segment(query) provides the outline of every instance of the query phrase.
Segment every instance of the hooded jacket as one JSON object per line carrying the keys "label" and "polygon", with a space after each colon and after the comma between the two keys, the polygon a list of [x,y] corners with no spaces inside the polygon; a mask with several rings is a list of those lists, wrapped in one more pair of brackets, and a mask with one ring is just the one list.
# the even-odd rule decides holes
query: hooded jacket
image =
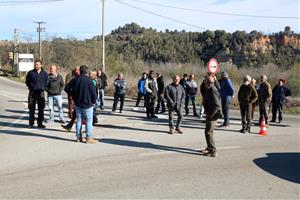
{"label": "hooded jacket", "polygon": [[49,74],[48,78],[48,82],[47,87],[48,96],[61,95],[62,90],[64,89],[64,84],[65,86],[63,78],[60,74],[54,75]]}

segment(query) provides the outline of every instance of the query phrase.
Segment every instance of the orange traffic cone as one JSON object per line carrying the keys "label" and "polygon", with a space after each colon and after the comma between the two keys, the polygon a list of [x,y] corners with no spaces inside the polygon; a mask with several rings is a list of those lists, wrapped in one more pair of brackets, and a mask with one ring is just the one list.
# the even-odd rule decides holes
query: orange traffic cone
{"label": "orange traffic cone", "polygon": [[259,134],[260,135],[267,135],[266,127],[264,115],[262,117],[261,128]]}

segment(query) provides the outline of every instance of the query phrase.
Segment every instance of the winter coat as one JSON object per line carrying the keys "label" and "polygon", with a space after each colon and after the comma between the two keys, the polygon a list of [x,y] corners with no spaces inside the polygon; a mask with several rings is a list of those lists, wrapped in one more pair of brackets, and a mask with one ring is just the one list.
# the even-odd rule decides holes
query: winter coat
{"label": "winter coat", "polygon": [[115,89],[115,93],[118,94],[126,94],[126,80],[124,79],[115,79],[114,83]]}
{"label": "winter coat", "polygon": [[84,109],[88,109],[92,107],[96,102],[97,95],[96,94],[96,89],[94,85],[89,77],[85,75],[79,75],[81,76],[74,78],[76,79],[72,79],[71,89],[71,96],[73,96],[74,101],[75,105],[79,107]]}
{"label": "winter coat", "polygon": [[203,102],[204,109],[206,114],[206,120],[209,121],[214,121],[221,117],[222,117],[221,104],[221,99],[220,94],[218,90],[215,86],[214,84],[211,84],[209,88],[207,88],[205,96]]}
{"label": "winter coat", "polygon": [[62,90],[64,89],[64,84],[65,86],[63,78],[60,74],[54,75],[49,74],[48,79],[47,89],[46,89],[48,93],[48,96],[61,95]]}
{"label": "winter coat", "polygon": [[156,78],[150,79],[152,78],[147,78],[145,83],[145,87],[146,93],[152,97],[157,97],[158,88]]}
{"label": "winter coat", "polygon": [[139,93],[143,94],[144,96],[146,94],[145,85],[146,79],[142,78],[138,81],[138,89]]}
{"label": "winter coat", "polygon": [[222,80],[220,86],[220,94],[222,99],[227,99],[225,98],[232,97],[234,94],[234,88],[231,80],[229,79],[224,79],[226,80]]}
{"label": "winter coat", "polygon": [[238,94],[238,98],[240,105],[249,105],[254,103],[258,99],[258,95],[255,88],[250,84],[247,85],[243,84],[240,88]]}
{"label": "winter coat", "polygon": [[181,109],[183,107],[185,99],[185,91],[182,85],[181,84],[177,85],[176,85],[173,83],[169,85],[165,88],[164,94],[164,98],[165,98],[167,102],[167,106],[170,111],[177,110]]}
{"label": "winter coat", "polygon": [[186,95],[193,96],[197,95],[197,85],[196,81],[192,80],[188,80],[186,83]]}
{"label": "winter coat", "polygon": [[264,103],[267,102],[268,99],[272,98],[272,89],[269,83],[265,81],[266,82],[261,83],[259,87],[258,94],[258,98],[260,103]]}
{"label": "winter coat", "polygon": [[286,85],[281,86],[277,85],[273,88],[272,92],[273,94],[272,98],[272,102],[278,105],[279,104],[283,104],[287,102],[286,96],[291,96],[291,92]]}
{"label": "winter coat", "polygon": [[163,76],[161,76],[157,78],[158,91],[158,95],[162,95],[164,93],[165,85]]}
{"label": "winter coat", "polygon": [[36,70],[37,69],[32,69],[34,70],[29,71],[26,77],[26,85],[30,91],[38,92],[43,91],[47,88],[48,76],[47,72],[42,69],[39,74]]}

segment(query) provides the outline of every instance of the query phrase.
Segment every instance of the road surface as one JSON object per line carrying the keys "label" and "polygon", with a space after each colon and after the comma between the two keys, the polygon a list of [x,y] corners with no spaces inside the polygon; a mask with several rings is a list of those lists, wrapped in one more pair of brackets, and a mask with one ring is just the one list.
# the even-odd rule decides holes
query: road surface
{"label": "road surface", "polygon": [[[184,135],[168,135],[167,114],[159,115],[159,119],[148,120],[142,111],[132,111],[134,101],[125,101],[125,111],[121,114],[110,114],[112,99],[107,97],[105,110],[98,116],[99,122],[93,130],[94,136],[99,142],[93,145],[80,143],[76,143],[74,129],[71,133],[63,131],[59,123],[46,124],[47,129],[28,129],[28,111],[26,105],[27,90],[24,85],[0,77],[0,199],[12,199],[25,198],[31,199],[60,198],[92,198],[96,199],[111,198],[165,198],[180,199],[184,198],[259,199],[299,199],[300,169],[299,136],[299,116],[293,115],[285,116],[282,124],[272,124],[267,130],[269,136],[262,136],[255,134],[243,134],[239,133],[241,126],[238,111],[232,111],[231,127],[226,129],[216,129],[215,134],[216,144],[218,148],[218,157],[214,158],[200,156],[198,150],[205,147],[204,132],[204,124],[202,120],[191,117],[186,117],[182,125]],[[259,127],[253,127],[252,132],[259,133]],[[46,120],[49,115],[46,110],[45,114]]]}

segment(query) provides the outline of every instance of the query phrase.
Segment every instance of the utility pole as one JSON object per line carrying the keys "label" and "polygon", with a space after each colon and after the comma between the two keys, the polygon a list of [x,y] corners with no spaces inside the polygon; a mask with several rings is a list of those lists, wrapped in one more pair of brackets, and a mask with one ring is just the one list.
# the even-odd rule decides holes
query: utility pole
{"label": "utility pole", "polygon": [[38,25],[37,32],[38,32],[39,42],[39,57],[40,61],[42,58],[42,54],[41,41],[41,32],[45,32],[46,28],[45,27],[41,27],[41,24],[46,24],[46,22],[38,21],[33,23],[39,24]]}
{"label": "utility pole", "polygon": [[105,72],[105,41],[104,26],[104,15],[105,7],[104,3],[105,5],[105,0],[102,0],[102,71]]}
{"label": "utility pole", "polygon": [[17,29],[15,27],[14,32],[14,37],[13,52],[13,72],[16,74],[14,75],[19,75],[18,61],[19,45],[19,33]]}

